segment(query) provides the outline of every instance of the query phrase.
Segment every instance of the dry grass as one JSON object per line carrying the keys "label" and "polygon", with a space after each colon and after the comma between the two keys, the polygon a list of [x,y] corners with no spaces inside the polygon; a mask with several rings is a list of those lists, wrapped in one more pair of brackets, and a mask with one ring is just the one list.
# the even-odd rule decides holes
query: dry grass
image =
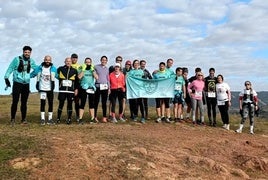
{"label": "dry grass", "polygon": [[[16,124],[14,128],[9,125],[10,96],[1,96],[0,149],[0,179],[183,179],[188,178],[197,179],[233,179],[260,178],[265,179],[268,175],[268,120],[257,118],[255,131],[256,135],[252,136],[248,134],[248,121],[243,134],[236,134],[232,131],[228,132],[220,128],[202,127],[197,127],[190,124],[155,124],[153,119],[144,125],[131,122],[115,124],[86,124],[82,126],[74,124],[70,126],[63,124],[55,126],[39,126],[39,101],[38,94],[31,94],[28,107],[28,119],[31,123],[26,126]],[[236,115],[231,115],[231,129],[237,129],[240,117]],[[55,97],[54,113],[57,108],[57,98]],[[151,114],[155,114],[154,108],[150,108]],[[18,121],[21,115],[18,113]],[[22,167],[18,168],[19,163]]]}

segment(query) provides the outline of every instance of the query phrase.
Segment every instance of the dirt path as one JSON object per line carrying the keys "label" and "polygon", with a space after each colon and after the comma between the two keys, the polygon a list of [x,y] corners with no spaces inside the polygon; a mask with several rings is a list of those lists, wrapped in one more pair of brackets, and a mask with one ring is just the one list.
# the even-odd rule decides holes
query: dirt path
{"label": "dirt path", "polygon": [[238,134],[218,128],[195,126],[188,124],[162,124],[148,123],[144,125],[132,123],[134,124],[103,124],[91,125],[87,124],[82,126],[74,125],[69,126],[65,125],[61,125],[52,127],[45,127],[47,129],[39,134],[47,148],[43,156],[38,158],[42,161],[37,166],[33,166],[31,170],[31,179],[236,179],[267,178],[268,174],[268,140],[267,136],[258,134],[252,135],[246,133]]}

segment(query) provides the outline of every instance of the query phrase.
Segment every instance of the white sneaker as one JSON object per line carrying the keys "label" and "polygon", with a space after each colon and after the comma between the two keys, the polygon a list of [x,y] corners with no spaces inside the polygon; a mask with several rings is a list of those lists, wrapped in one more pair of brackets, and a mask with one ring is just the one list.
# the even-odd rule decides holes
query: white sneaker
{"label": "white sneaker", "polygon": [[122,117],[121,117],[118,119],[122,122],[126,122],[126,120]]}
{"label": "white sneaker", "polygon": [[117,123],[118,122],[116,118],[114,117],[113,117],[111,122],[113,123]]}
{"label": "white sneaker", "polygon": [[242,133],[242,130],[240,129],[238,129],[234,132],[238,133]]}
{"label": "white sneaker", "polygon": [[156,123],[161,123],[161,118],[159,118],[161,117],[157,118]]}

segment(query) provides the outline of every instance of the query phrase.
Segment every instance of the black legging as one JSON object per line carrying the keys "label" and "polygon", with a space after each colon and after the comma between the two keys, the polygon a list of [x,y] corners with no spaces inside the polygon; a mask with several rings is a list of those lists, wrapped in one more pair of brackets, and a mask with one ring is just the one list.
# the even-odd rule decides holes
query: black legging
{"label": "black legging", "polygon": [[142,103],[144,108],[145,116],[146,117],[148,117],[148,98],[141,98]]}
{"label": "black legging", "polygon": [[[211,113],[213,117],[213,122],[214,121],[216,121],[216,110],[217,100],[216,98],[212,98],[206,97],[207,107],[207,112],[209,120],[210,121],[212,120],[211,117]],[[212,110],[212,114],[211,112]]]}
{"label": "black legging", "polygon": [[22,120],[25,120],[27,112],[27,103],[29,95],[29,82],[28,84],[24,84],[16,82],[13,83],[12,92],[12,97],[11,114],[11,119],[15,119],[17,108],[18,102],[21,95],[21,108],[20,106]]}
{"label": "black legging", "polygon": [[220,112],[221,118],[223,122],[223,124],[229,124],[229,112],[228,114],[229,106],[229,102],[227,101],[225,101],[225,105],[218,105],[218,107]]}
{"label": "black legging", "polygon": [[61,117],[62,111],[64,104],[66,98],[67,100],[67,113],[68,119],[71,119],[72,113],[72,106],[74,95],[73,93],[67,93],[59,92],[58,98],[59,102],[58,111],[58,117],[56,118],[60,119]]}
{"label": "black legging", "polygon": [[123,112],[123,104],[124,92],[120,91],[122,90],[116,89],[112,89],[111,92],[110,97],[112,106],[111,108],[111,112],[114,113],[115,113],[116,101],[118,98],[119,106],[119,114],[120,116]]}
{"label": "black legging", "polygon": [[144,109],[143,98],[138,98],[137,100],[137,104],[140,109],[142,119],[143,118],[145,117]]}
{"label": "black legging", "polygon": [[89,107],[89,109],[93,109],[94,107],[94,98],[95,94],[93,94],[87,93],[85,89],[79,89],[80,107],[79,105],[80,110],[81,109],[84,109],[86,102],[87,98],[88,99]]}
{"label": "black legging", "polygon": [[94,109],[94,116],[97,117],[98,104],[101,96],[102,106],[103,117],[107,117],[107,102],[108,94],[108,90],[99,90],[101,89],[97,87],[95,94]]}
{"label": "black legging", "polygon": [[[47,92],[43,92],[41,93],[46,93],[47,98],[48,102],[48,112],[53,112],[53,104],[54,96],[53,91],[45,91]],[[40,109],[41,112],[45,112],[46,99],[42,99],[40,100],[41,104]]]}

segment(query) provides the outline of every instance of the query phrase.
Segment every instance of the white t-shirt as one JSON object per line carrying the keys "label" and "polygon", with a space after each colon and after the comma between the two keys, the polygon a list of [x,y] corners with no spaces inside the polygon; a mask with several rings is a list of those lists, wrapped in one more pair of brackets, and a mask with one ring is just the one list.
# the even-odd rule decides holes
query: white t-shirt
{"label": "white t-shirt", "polygon": [[240,97],[244,97],[244,94],[248,95],[246,96],[248,97],[244,100],[243,101],[244,103],[248,103],[248,102],[252,103],[251,98],[250,100],[250,96],[251,92],[254,98],[255,95],[256,97],[257,95],[256,91],[252,89],[253,90],[249,90],[245,89],[241,91],[239,95]]}
{"label": "white t-shirt", "polygon": [[228,95],[227,91],[230,91],[230,88],[228,84],[224,82],[220,83],[217,83],[216,86],[217,100],[220,101],[229,101]]}
{"label": "white t-shirt", "polygon": [[51,66],[47,67],[46,69],[46,67],[42,67],[42,72],[41,74],[39,84],[40,82],[40,90],[46,91],[50,91],[51,89],[51,77],[50,70]]}

